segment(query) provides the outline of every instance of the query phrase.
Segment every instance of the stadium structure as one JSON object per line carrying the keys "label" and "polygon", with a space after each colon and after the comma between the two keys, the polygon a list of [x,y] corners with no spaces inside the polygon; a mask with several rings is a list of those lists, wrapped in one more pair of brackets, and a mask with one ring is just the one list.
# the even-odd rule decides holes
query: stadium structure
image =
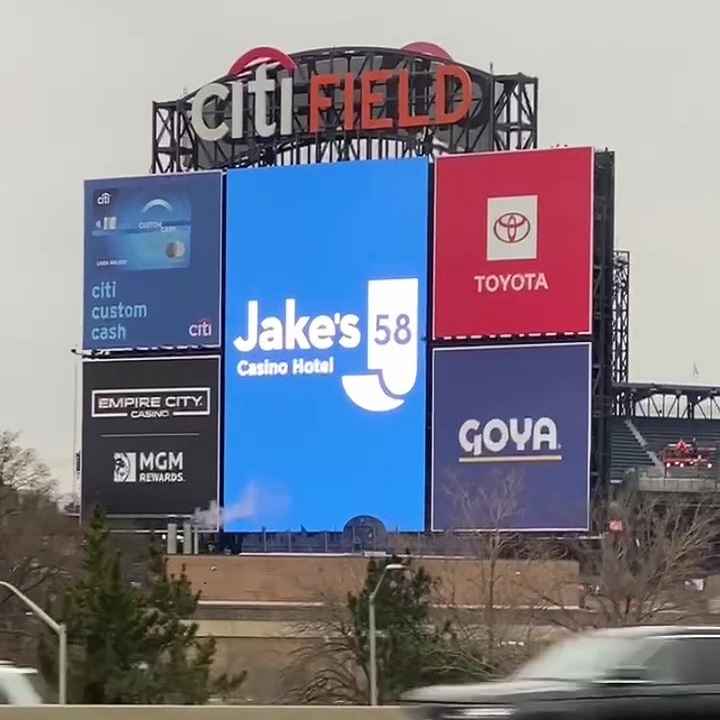
{"label": "stadium structure", "polygon": [[[282,114],[281,78],[293,75],[295,101],[287,132],[263,137],[249,134],[207,141],[193,124],[193,110],[201,109],[208,128],[235,121],[232,102],[227,96],[199,97],[202,88],[176,100],[153,103],[152,174],[179,173],[216,169],[297,164],[532,149],[538,147],[538,79],[524,74],[497,74],[463,65],[471,80],[472,98],[467,121],[457,126],[433,124],[433,112],[441,102],[449,114],[462,101],[461,94],[439,97],[431,78],[447,64],[458,65],[444,50],[428,43],[414,43],[401,49],[367,47],[323,48],[278,57],[273,49],[260,48],[242,57],[215,85],[229,84],[228,78],[242,79],[259,62],[276,67],[278,92],[269,96],[268,113]],[[715,487],[719,478],[716,460],[720,439],[720,388],[629,381],[631,260],[629,253],[614,247],[614,153],[600,150],[595,155],[595,192],[593,286],[591,491],[594,504],[607,502],[613,487],[631,484],[646,492],[691,492]],[[202,542],[217,552],[351,552],[415,549],[425,554],[449,551],[449,538],[430,534],[392,535],[364,517],[355,517],[342,532],[245,533],[205,535]],[[396,96],[387,91],[379,116],[397,117],[400,92],[414,98],[414,114],[428,119],[423,125],[368,130],[356,119],[339,116],[319,129],[314,123],[310,109],[313,75],[346,77],[376,70],[386,71],[401,79]],[[328,107],[342,107],[345,91],[340,84],[328,90]]]}

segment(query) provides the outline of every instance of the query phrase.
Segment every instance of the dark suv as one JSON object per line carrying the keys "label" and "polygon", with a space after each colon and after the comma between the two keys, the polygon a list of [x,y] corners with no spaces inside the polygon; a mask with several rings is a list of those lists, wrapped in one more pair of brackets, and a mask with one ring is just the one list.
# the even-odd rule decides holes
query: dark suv
{"label": "dark suv", "polygon": [[658,627],[646,626],[595,631],[578,634],[549,647],[506,680],[476,684],[431,686],[410,691],[402,697],[415,720],[491,720],[505,718],[524,720],[539,718],[581,718],[591,720],[619,720],[623,718],[641,718],[648,720],[686,720],[690,718],[720,718],[720,627]]}

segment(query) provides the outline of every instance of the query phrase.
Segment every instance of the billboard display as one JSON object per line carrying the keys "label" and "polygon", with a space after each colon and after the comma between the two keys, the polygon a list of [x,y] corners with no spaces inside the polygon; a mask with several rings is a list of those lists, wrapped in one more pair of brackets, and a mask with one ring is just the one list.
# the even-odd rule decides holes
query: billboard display
{"label": "billboard display", "polygon": [[422,529],[424,513],[426,371],[425,362],[429,163],[423,158],[228,171],[227,182],[225,414],[225,530],[341,530],[347,521],[360,514],[376,517],[388,528]]}
{"label": "billboard display", "polygon": [[587,343],[559,343],[553,344],[451,348],[440,348],[433,350],[431,524],[433,530],[506,529],[516,531],[567,531],[588,529],[591,413],[591,345]]}
{"label": "billboard display", "polygon": [[218,405],[220,358],[214,356],[152,359],[92,360],[83,362],[82,493],[83,513],[95,505],[101,505],[109,515],[147,516],[190,515],[197,509],[206,510],[219,499],[219,420]]}
{"label": "billboard display", "polygon": [[434,299],[433,338],[443,338],[591,333],[594,151],[590,147],[442,156],[435,163]]}
{"label": "billboard display", "polygon": [[127,349],[157,347],[200,346],[215,347],[220,343],[220,301],[222,234],[222,172],[209,172],[86,181],[85,187],[84,327],[83,348],[87,350]]}

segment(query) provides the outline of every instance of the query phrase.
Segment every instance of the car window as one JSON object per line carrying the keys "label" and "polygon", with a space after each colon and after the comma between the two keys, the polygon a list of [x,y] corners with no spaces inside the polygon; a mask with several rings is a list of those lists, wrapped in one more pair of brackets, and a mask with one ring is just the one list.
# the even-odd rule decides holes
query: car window
{"label": "car window", "polygon": [[678,638],[677,642],[678,648],[677,660],[678,666],[678,674],[680,681],[686,684],[716,685],[720,686],[720,637],[709,636],[705,637]]}
{"label": "car window", "polygon": [[579,680],[590,680],[603,677],[617,667],[628,663],[628,659],[636,654],[637,646],[632,639],[620,636],[598,635],[584,635],[562,641],[552,646],[519,669],[513,676],[518,679]]}
{"label": "car window", "polygon": [[678,646],[679,640],[672,638],[651,638],[646,641],[646,646],[636,659],[638,665],[645,668],[647,672],[647,680],[663,684],[675,684],[681,682],[682,672],[682,663]]}

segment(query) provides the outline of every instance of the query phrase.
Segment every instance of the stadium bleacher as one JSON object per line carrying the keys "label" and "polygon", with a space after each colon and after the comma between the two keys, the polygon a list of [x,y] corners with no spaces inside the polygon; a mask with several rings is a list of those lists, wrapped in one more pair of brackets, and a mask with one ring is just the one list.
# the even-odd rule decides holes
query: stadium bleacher
{"label": "stadium bleacher", "polygon": [[612,453],[611,472],[611,482],[622,482],[626,471],[637,467],[653,465],[652,459],[629,428],[624,418],[614,417],[612,421],[611,449]]}
{"label": "stadium bleacher", "polygon": [[[720,441],[720,420],[638,417],[631,419],[635,426],[645,439],[650,450],[659,452],[669,444],[678,442],[681,438],[688,441],[695,437],[699,446],[715,447]],[[616,449],[613,445],[613,455]],[[613,443],[615,438],[613,434]]]}

